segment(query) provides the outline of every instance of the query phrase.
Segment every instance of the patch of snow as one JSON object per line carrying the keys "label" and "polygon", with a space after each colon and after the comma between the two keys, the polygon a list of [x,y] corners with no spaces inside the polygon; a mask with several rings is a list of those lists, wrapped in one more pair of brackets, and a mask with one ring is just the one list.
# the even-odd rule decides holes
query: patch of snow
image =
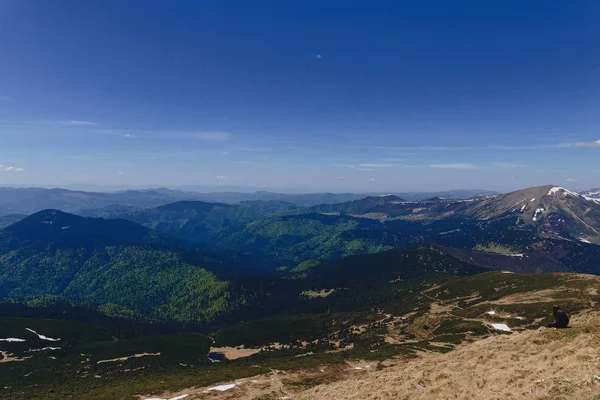
{"label": "patch of snow", "polygon": [[580,194],[569,190],[562,187],[554,187],[549,190],[548,195],[552,195],[560,191],[563,191],[563,195],[566,196],[571,195],[569,196],[577,197],[581,197],[581,195]]}
{"label": "patch of snow", "polygon": [[502,271],[503,274],[514,274],[514,272],[510,271]]}
{"label": "patch of snow", "polygon": [[150,398],[144,400],[179,400],[187,397],[190,394],[183,394],[185,395],[181,395],[174,397],[166,399],[158,398]]}
{"label": "patch of snow", "polygon": [[54,342],[62,340],[60,338],[56,339],[57,338],[52,338],[39,334],[35,331],[29,328],[26,328],[26,330],[31,332],[38,336],[41,340],[54,341]]}
{"label": "patch of snow", "polygon": [[488,311],[487,314],[491,316],[493,316],[497,313],[494,311]]}
{"label": "patch of snow", "polygon": [[25,339],[13,338],[0,338],[0,342],[23,342],[27,341]]}
{"label": "patch of snow", "polygon": [[556,193],[561,190],[562,190],[562,187],[554,187],[549,190],[548,195],[552,195]]}
{"label": "patch of snow", "polygon": [[38,349],[34,349],[30,350],[30,352],[34,352],[41,351],[49,350],[53,351],[55,350],[59,350],[62,348],[60,347],[43,347],[45,348]]}
{"label": "patch of snow", "polygon": [[364,368],[358,367],[354,367],[354,370],[361,370]]}
{"label": "patch of snow", "polygon": [[589,197],[584,195],[583,198],[588,201],[591,201],[597,204],[600,204],[600,199],[596,198]]}
{"label": "patch of snow", "polygon": [[537,199],[535,197],[531,199],[530,202],[533,202]]}
{"label": "patch of snow", "polygon": [[592,244],[591,242],[585,239],[581,238],[579,240],[584,243],[591,244]]}
{"label": "patch of snow", "polygon": [[513,331],[505,324],[495,323],[497,324],[491,324],[494,329],[509,332]]}
{"label": "patch of snow", "polygon": [[63,230],[69,229],[69,226],[64,226],[60,228]]}
{"label": "patch of snow", "polygon": [[539,207],[536,209],[532,219],[533,221],[537,221],[538,217],[538,214],[543,213],[544,210],[545,212],[545,208],[542,206],[543,207]]}
{"label": "patch of snow", "polygon": [[238,383],[232,383],[234,384],[221,385],[214,387],[210,388],[203,392],[218,391],[223,392],[234,388],[240,384]]}
{"label": "patch of snow", "polygon": [[524,257],[524,254],[518,253],[514,253],[516,254],[508,254],[508,256],[513,257],[520,257],[520,258]]}
{"label": "patch of snow", "polygon": [[521,208],[521,212],[525,210],[526,206],[527,205],[523,205]]}

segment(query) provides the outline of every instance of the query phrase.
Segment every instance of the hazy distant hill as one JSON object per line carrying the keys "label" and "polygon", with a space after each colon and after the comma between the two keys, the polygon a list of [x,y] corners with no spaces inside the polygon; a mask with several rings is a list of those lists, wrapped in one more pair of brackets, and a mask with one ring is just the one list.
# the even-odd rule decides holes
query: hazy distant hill
{"label": "hazy distant hill", "polygon": [[204,198],[199,194],[165,189],[147,190],[134,190],[112,193],[108,193],[73,191],[64,189],[25,188],[0,188],[0,215],[15,214],[30,214],[47,209],[55,209],[67,212],[78,212],[85,209],[101,208],[112,205],[135,207],[152,207],[181,200],[191,200]]}
{"label": "hazy distant hill", "polygon": [[[294,194],[258,191],[253,193],[239,192],[222,192],[206,193],[190,192],[161,188],[155,189],[133,190],[107,193],[97,192],[76,191],[64,189],[26,188],[5,188],[0,188],[0,216],[12,214],[22,214],[26,215],[46,209],[55,209],[67,212],[88,214],[93,210],[107,208],[123,208],[136,209],[152,207],[180,201],[200,201],[229,204],[252,201],[278,201],[290,203],[300,207],[336,203],[358,199],[370,194],[350,193],[322,193]],[[430,193],[409,193],[405,196],[399,195],[410,200],[437,196],[451,199],[458,198],[468,198],[494,192],[475,190],[458,190],[454,191]],[[376,192],[369,195],[377,195]]]}

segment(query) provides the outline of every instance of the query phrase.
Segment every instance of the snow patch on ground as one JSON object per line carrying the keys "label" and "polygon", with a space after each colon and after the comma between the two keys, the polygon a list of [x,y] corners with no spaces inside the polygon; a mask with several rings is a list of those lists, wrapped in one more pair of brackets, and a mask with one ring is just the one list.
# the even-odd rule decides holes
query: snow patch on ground
{"label": "snow patch on ground", "polygon": [[204,393],[206,393],[212,391],[219,391],[221,392],[230,390],[239,385],[239,383],[236,383],[232,384],[222,385],[210,388],[204,391]]}
{"label": "snow patch on ground", "polygon": [[190,394],[183,394],[185,395],[181,395],[174,397],[166,399],[158,398],[150,398],[144,400],[179,400],[187,397]]}
{"label": "snow patch on ground", "polygon": [[503,274],[514,274],[514,272],[510,271],[502,271]]}
{"label": "snow patch on ground", "polygon": [[505,324],[495,323],[497,324],[491,324],[494,329],[509,332],[513,331]]}
{"label": "snow patch on ground", "polygon": [[545,211],[544,207],[538,207],[535,211],[535,212],[532,219],[533,221],[537,221],[539,214],[543,213],[543,211]]}
{"label": "snow patch on ground", "polygon": [[530,202],[533,202],[537,199],[535,197],[531,199]]}
{"label": "snow patch on ground", "polygon": [[591,244],[592,244],[591,242],[585,239],[581,238],[579,240],[584,243]]}
{"label": "snow patch on ground", "polygon": [[54,341],[54,342],[62,340],[59,338],[52,338],[39,334],[35,331],[29,328],[26,328],[26,330],[31,332],[38,336],[41,340]]}
{"label": "snow patch on ground", "polygon": [[0,338],[0,342],[23,342],[27,341],[25,339],[15,338]]}
{"label": "snow patch on ground", "polygon": [[494,311],[488,311],[487,314],[491,316],[493,316],[497,313]]}
{"label": "snow patch on ground", "polygon": [[31,352],[35,352],[49,350],[53,351],[55,350],[59,350],[62,348],[60,347],[43,347],[45,348],[37,349],[33,349],[29,351]]}
{"label": "snow patch on ground", "polygon": [[582,195],[578,193],[571,191],[562,187],[554,187],[549,190],[548,195],[552,195],[560,191],[564,192],[563,193],[563,196],[570,196],[568,195],[575,197],[582,197]]}

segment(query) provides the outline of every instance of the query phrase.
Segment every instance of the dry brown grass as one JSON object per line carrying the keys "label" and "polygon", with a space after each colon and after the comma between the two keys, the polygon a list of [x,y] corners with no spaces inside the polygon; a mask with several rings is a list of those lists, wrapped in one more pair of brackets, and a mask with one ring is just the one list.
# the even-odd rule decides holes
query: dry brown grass
{"label": "dry brown grass", "polygon": [[496,336],[465,345],[454,351],[446,354],[428,353],[402,364],[371,374],[353,377],[333,383],[317,386],[296,395],[293,399],[361,399],[393,400],[458,399],[600,399],[600,311],[593,311],[572,318],[572,328],[563,330],[545,329]]}

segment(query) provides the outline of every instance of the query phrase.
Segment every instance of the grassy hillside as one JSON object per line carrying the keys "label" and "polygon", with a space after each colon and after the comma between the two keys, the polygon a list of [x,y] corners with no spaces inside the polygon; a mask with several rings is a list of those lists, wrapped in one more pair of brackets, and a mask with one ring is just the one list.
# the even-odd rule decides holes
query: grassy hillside
{"label": "grassy hillside", "polygon": [[[329,304],[322,312],[293,314],[252,321],[214,332],[214,340],[198,334],[155,335],[115,340],[111,329],[60,321],[0,318],[0,338],[22,338],[25,342],[0,342],[0,373],[3,377],[2,397],[13,399],[29,398],[52,399],[73,395],[80,398],[101,399],[133,398],[137,396],[167,398],[185,394],[203,396],[203,391],[218,384],[240,383],[222,396],[241,399],[285,397],[313,399],[328,396],[367,398],[389,384],[378,380],[389,379],[394,396],[402,392],[412,396],[435,393],[445,399],[450,380],[456,385],[466,385],[465,374],[478,377],[477,394],[496,388],[486,377],[508,382],[517,379],[527,388],[543,387],[535,383],[549,374],[559,374],[558,367],[569,371],[570,381],[559,386],[573,394],[593,388],[597,315],[589,312],[599,300],[597,276],[570,274],[509,274],[496,271],[456,278],[438,274],[415,282],[388,280],[389,290],[382,286],[381,301],[365,299],[378,293],[374,288],[365,287],[362,307],[346,312],[331,312],[336,304],[345,303],[347,291],[363,291],[359,286],[348,290],[338,288],[326,296],[304,296],[302,302]],[[553,303],[561,303],[572,318],[572,328],[564,331],[539,331],[551,318],[550,310]],[[208,353],[224,351],[233,359],[211,362]],[[541,361],[558,355],[561,361],[553,366]],[[513,332],[495,330],[493,324],[506,324]],[[241,345],[251,350],[238,358],[235,353]],[[58,342],[44,341],[26,327]],[[508,393],[516,387],[506,383],[502,385]],[[435,367],[439,375],[422,374]],[[51,346],[61,349],[31,351]],[[275,388],[270,385],[271,378],[278,384]],[[521,368],[530,372],[518,375]]]}
{"label": "grassy hillside", "polygon": [[134,319],[191,322],[201,323],[214,320],[216,316],[235,307],[235,301],[241,301],[239,296],[234,298],[230,295],[227,282],[218,278],[214,273],[227,269],[223,259],[198,252],[174,247],[175,241],[159,233],[128,221],[83,218],[55,211],[49,211],[36,214],[8,227],[0,232],[0,297],[25,300],[48,295],[59,296],[112,313],[127,315]]}

